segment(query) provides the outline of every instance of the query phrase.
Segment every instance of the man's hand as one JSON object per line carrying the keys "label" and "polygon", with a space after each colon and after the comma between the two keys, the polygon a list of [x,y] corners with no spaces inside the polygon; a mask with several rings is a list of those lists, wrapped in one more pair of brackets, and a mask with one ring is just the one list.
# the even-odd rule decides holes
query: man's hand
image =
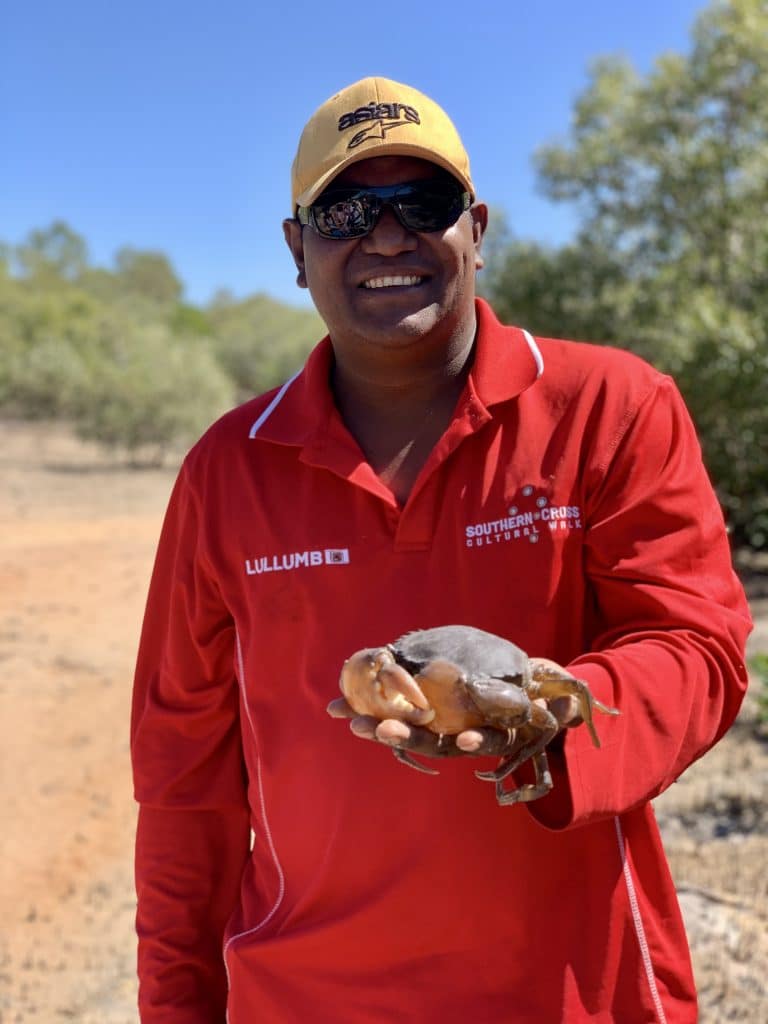
{"label": "man's hand", "polygon": [[435,757],[447,757],[468,754],[479,756],[505,756],[515,750],[515,730],[505,731],[490,728],[467,730],[456,735],[440,736],[421,726],[413,726],[395,719],[379,720],[370,716],[359,716],[348,704],[343,697],[328,704],[327,712],[333,717],[350,719],[350,730],[359,738],[376,741],[386,745],[419,754]]}
{"label": "man's hand", "polygon": [[[454,735],[440,736],[423,727],[410,725],[395,719],[379,720],[371,716],[359,716],[342,697],[331,702],[326,709],[330,717],[350,719],[350,728],[355,736],[414,753],[434,757],[446,757],[463,755],[478,756],[513,756],[526,742],[524,737],[518,738],[518,730],[503,730],[492,728],[469,729]],[[557,719],[560,729],[580,724],[582,720],[578,712],[578,701],[572,697],[562,697],[550,701],[538,700],[534,702],[547,708]],[[551,666],[556,664],[545,659],[534,659],[539,663]]]}

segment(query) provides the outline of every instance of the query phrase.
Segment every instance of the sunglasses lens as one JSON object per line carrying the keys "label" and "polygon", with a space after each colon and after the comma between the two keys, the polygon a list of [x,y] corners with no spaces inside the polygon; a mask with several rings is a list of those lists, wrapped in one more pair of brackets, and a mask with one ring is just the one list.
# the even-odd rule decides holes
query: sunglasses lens
{"label": "sunglasses lens", "polygon": [[319,234],[327,238],[348,239],[364,236],[374,228],[384,204],[391,206],[402,224],[410,230],[418,232],[430,232],[444,229],[452,225],[469,205],[470,197],[457,184],[445,181],[428,181],[396,186],[373,187],[366,189],[332,190],[320,197],[310,208],[312,221]]}
{"label": "sunglasses lens", "polygon": [[352,238],[364,235],[370,231],[375,221],[375,213],[369,198],[358,193],[338,194],[329,193],[326,197],[322,197],[311,208],[315,226],[321,235],[331,238]]}
{"label": "sunglasses lens", "polygon": [[411,193],[398,198],[396,204],[401,220],[409,229],[419,232],[429,232],[444,229],[456,222],[464,209],[463,194],[460,189],[449,184],[436,183],[415,190]]}

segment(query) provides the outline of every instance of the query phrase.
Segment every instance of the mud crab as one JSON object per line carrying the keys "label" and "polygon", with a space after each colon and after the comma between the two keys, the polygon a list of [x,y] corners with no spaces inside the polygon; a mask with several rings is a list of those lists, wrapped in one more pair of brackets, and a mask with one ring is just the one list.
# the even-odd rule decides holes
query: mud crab
{"label": "mud crab", "polygon": [[[495,782],[497,802],[502,805],[534,800],[546,795],[553,787],[545,747],[558,731],[558,721],[546,707],[533,701],[575,696],[583,720],[596,747],[601,746],[593,722],[593,708],[610,715],[620,714],[593,697],[586,684],[552,663],[530,660],[525,652],[512,643],[496,635],[468,626],[451,625],[408,633],[386,646],[361,650],[352,655],[341,668],[340,687],[349,705],[359,714],[381,719],[397,719],[412,725],[423,726],[441,737],[487,726],[508,732],[509,747],[515,739],[515,752],[505,755],[496,770],[474,773],[481,779]],[[528,758],[533,758],[535,782],[505,791],[503,781]],[[428,774],[439,774],[414,760],[406,750],[392,748],[397,759]]]}

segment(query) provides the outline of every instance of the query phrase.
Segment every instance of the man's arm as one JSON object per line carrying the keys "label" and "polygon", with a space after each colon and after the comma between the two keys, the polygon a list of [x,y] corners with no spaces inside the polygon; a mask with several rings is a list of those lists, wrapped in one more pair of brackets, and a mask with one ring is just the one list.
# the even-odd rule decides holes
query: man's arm
{"label": "man's arm", "polygon": [[703,465],[694,427],[674,384],[665,377],[646,398],[605,465],[602,480],[588,495],[584,566],[588,584],[587,620],[591,649],[565,668],[586,681],[595,696],[622,711],[619,717],[600,720],[601,750],[594,749],[585,730],[569,730],[550,758],[556,785],[548,798],[528,805],[532,815],[555,829],[621,813],[658,795],[724,734],[736,716],[747,686],[743,648],[752,624],[743,590],[733,571],[722,514]]}
{"label": "man's arm", "polygon": [[[557,829],[625,811],[657,795],[722,736],[735,717],[747,686],[742,652],[751,624],[742,588],[734,575],[722,515],[704,468],[695,430],[673,382],[660,377],[621,435],[614,437],[594,477],[585,483],[587,526],[584,562],[587,585],[587,627],[591,650],[564,667],[587,682],[593,695],[622,714],[598,721],[601,748],[596,750],[586,729],[569,729],[555,738],[548,751],[555,784],[549,796],[525,805],[538,821]],[[396,721],[357,717],[342,698],[329,707],[330,714],[351,719],[355,735],[431,756],[514,754],[518,741],[492,729],[471,730],[442,745],[429,730]],[[576,701],[559,699],[549,705],[562,727],[580,724]],[[530,764],[515,774],[529,782]]]}
{"label": "man's arm", "polygon": [[240,880],[249,847],[249,824],[239,723],[239,700],[234,668],[234,626],[200,552],[200,508],[182,470],[168,508],[151,584],[136,670],[131,735],[136,800],[140,805],[136,844],[137,928],[139,943],[140,1014],[143,1024],[173,1020],[183,1024],[224,1023],[227,987],[222,952],[224,926],[237,902]]}

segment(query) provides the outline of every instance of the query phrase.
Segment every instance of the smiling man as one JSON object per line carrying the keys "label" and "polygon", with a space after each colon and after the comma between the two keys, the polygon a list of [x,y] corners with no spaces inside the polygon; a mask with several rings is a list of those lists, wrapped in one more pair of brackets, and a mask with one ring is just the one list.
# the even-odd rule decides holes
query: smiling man
{"label": "smiling man", "polygon": [[[366,78],[321,105],[303,130],[292,172],[292,214],[283,226],[301,286],[308,289],[329,330],[294,379],[224,416],[186,457],[166,516],[148,601],[134,690],[132,749],[139,814],[136,861],[141,1019],[146,1024],[202,1024],[311,1021],[315,1024],[696,1021],[696,995],[681,916],[649,801],[722,736],[738,710],[746,682],[742,655],[750,617],[731,563],[722,517],[701,461],[696,435],[672,381],[625,352],[550,339],[502,325],[474,292],[488,210],[477,198],[466,152],[447,114],[424,94],[388,79]],[[474,772],[517,750],[516,733],[481,727],[441,739],[424,728],[357,716],[338,693],[339,669],[352,652],[385,644],[412,630],[459,623],[505,638],[587,682],[594,696],[622,713],[599,722],[603,749],[594,749],[570,699],[548,704],[560,728],[548,748],[553,790],[530,803],[530,762],[505,782],[521,803],[503,807]],[[412,771],[388,756],[387,745],[441,758],[438,780]]]}

